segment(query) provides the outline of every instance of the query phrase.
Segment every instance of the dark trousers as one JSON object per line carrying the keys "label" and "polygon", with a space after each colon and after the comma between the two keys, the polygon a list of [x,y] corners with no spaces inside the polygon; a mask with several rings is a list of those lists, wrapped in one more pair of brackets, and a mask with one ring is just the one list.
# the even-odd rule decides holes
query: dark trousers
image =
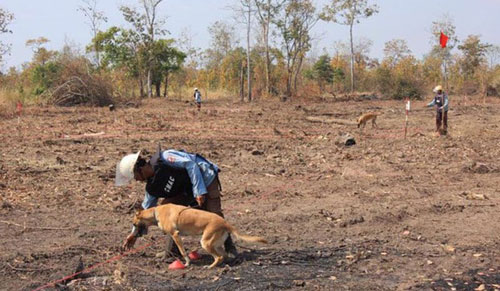
{"label": "dark trousers", "polygon": [[436,131],[439,131],[441,127],[442,122],[443,124],[443,129],[445,133],[447,131],[448,121],[448,111],[445,111],[443,117],[443,112],[441,111],[437,111],[436,116]]}
{"label": "dark trousers", "polygon": [[[208,194],[207,192],[206,199],[200,209],[217,214],[222,217],[224,217],[221,207],[221,197],[219,180],[216,178],[207,188]],[[165,198],[160,204],[165,204],[169,203],[186,206],[190,206],[194,200],[186,195],[182,194],[169,198]]]}

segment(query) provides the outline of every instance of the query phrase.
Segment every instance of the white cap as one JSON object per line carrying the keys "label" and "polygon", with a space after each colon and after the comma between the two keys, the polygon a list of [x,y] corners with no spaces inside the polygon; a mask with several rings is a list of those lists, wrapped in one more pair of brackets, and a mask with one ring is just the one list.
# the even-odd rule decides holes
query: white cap
{"label": "white cap", "polygon": [[442,87],[443,86],[439,85],[437,86],[433,89],[434,94],[435,93],[439,92],[437,91],[442,91]]}
{"label": "white cap", "polygon": [[199,88],[194,88],[194,91],[197,91],[198,89]]}
{"label": "white cap", "polygon": [[140,155],[141,151],[139,151],[135,154],[131,154],[124,156],[118,164],[117,162],[115,180],[115,185],[118,186],[123,186],[128,184],[134,177],[133,169]]}

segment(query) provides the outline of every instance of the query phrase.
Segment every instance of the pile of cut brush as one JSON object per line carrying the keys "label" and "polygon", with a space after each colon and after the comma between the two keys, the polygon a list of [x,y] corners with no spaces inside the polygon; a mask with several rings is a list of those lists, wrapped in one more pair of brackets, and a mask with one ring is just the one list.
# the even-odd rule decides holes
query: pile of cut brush
{"label": "pile of cut brush", "polygon": [[99,74],[93,74],[89,73],[85,65],[75,61],[67,61],[62,69],[61,76],[51,87],[46,93],[48,94],[47,99],[51,104],[58,106],[73,106],[77,105],[100,106],[106,106],[113,103],[112,86],[110,81],[106,79],[106,77]]}

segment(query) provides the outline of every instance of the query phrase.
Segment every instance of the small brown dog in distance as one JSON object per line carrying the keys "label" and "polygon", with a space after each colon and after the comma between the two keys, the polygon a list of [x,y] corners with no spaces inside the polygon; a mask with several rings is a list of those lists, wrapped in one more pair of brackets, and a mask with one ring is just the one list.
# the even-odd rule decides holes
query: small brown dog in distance
{"label": "small brown dog in distance", "polygon": [[[201,242],[201,247],[214,257],[214,262],[207,268],[212,268],[220,264],[228,256],[223,247],[225,241],[229,234],[233,235],[238,239],[250,242],[268,243],[265,239],[261,237],[244,235],[237,232],[238,231],[221,217],[213,213],[201,210],[173,204],[165,204],[152,208],[136,212],[133,221],[133,226],[132,234],[140,236],[150,225],[156,225],[171,237],[176,244],[186,262],[185,266],[189,266],[190,260],[182,244],[181,235],[202,235]],[[124,249],[129,249],[133,247],[135,240],[124,244]]]}
{"label": "small brown dog in distance", "polygon": [[378,127],[376,123],[377,116],[381,114],[380,113],[376,113],[370,112],[371,113],[366,113],[362,115],[358,118],[357,125],[359,129],[362,124],[362,128],[364,128],[366,124],[369,120],[372,120],[372,128],[377,127]]}

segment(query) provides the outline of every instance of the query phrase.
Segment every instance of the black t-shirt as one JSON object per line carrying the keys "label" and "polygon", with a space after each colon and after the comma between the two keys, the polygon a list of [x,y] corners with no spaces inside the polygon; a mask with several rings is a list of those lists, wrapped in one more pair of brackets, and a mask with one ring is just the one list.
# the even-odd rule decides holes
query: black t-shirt
{"label": "black t-shirt", "polygon": [[150,162],[154,171],[154,175],[147,180],[146,191],[151,195],[158,198],[167,198],[176,196],[182,194],[193,198],[192,184],[186,169],[173,167],[166,164],[161,157],[161,151],[152,156]]}

